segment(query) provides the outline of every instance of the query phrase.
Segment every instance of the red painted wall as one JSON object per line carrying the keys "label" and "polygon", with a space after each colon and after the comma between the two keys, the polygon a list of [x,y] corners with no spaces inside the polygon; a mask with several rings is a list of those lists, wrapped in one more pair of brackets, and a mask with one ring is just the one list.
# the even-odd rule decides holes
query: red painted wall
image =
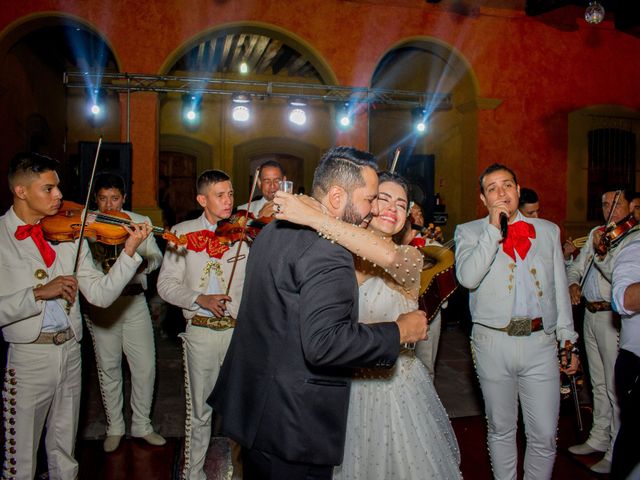
{"label": "red painted wall", "polygon": [[[158,73],[166,60],[186,42],[206,30],[230,22],[262,22],[280,27],[301,38],[313,47],[334,71],[341,84],[368,86],[376,64],[389,49],[410,38],[429,36],[456,47],[466,59],[477,78],[480,96],[504,100],[496,110],[482,111],[479,116],[479,170],[496,160],[505,163],[516,169],[522,184],[535,188],[541,196],[547,218],[557,222],[564,221],[566,204],[567,113],[593,104],[617,104],[640,109],[640,39],[615,30],[610,19],[597,26],[586,25],[580,8],[566,8],[541,17],[529,18],[519,11],[481,8],[460,14],[446,11],[448,3],[433,6],[422,1],[374,2],[336,0],[252,0],[234,1],[191,0],[187,3],[178,0],[120,1],[89,0],[77,1],[32,0],[6,3],[0,11],[0,32],[6,34],[11,23],[31,14],[60,11],[75,15],[94,25],[112,47],[123,72]],[[148,141],[157,138],[157,132],[148,132]]]}

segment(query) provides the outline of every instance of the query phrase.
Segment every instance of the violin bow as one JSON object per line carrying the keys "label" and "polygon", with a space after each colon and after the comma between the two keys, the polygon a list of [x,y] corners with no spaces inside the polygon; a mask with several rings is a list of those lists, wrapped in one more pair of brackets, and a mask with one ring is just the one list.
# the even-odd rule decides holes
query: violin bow
{"label": "violin bow", "polygon": [[259,167],[255,172],[253,184],[250,193],[250,195],[245,214],[245,221],[242,227],[241,234],[237,249],[235,256],[231,259],[229,261],[233,260],[233,265],[230,274],[229,280],[227,284],[225,295],[228,296],[230,291],[231,286],[237,265],[237,263],[240,257],[240,252],[243,241],[244,242],[248,220],[248,217],[252,200],[256,189],[259,177],[260,169]]}
{"label": "violin bow", "polygon": [[394,173],[395,170],[397,165],[398,160],[400,155],[401,149],[402,148],[398,146],[395,151],[394,156],[391,167],[389,171],[390,173]]}
{"label": "violin bow", "polygon": [[[622,193],[622,190],[617,190],[613,205],[609,213],[606,223],[605,228],[605,232],[611,221],[612,216],[614,211],[617,206],[620,197]],[[589,273],[594,263],[596,253],[595,251],[591,258],[583,276],[580,283],[580,288],[582,289]]]}
{"label": "violin bow", "polygon": [[[97,164],[102,142],[102,135],[99,138],[90,178],[88,187],[88,191],[84,209],[83,211],[80,232],[78,239],[79,240],[74,263],[73,276],[76,278],[79,267],[79,263],[85,229],[89,211],[89,203],[93,185]],[[67,302],[67,313],[70,313],[71,304]]]}

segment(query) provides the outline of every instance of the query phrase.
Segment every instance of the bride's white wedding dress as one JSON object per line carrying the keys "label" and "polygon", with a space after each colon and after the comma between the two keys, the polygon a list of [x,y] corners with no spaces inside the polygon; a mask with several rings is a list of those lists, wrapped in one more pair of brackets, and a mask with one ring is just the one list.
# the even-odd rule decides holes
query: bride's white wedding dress
{"label": "bride's white wedding dress", "polygon": [[[361,369],[356,372],[351,389],[344,459],[342,465],[334,468],[333,480],[393,480],[430,479],[445,480],[461,478],[459,467],[460,459],[458,444],[446,412],[438,397],[429,374],[412,350],[402,352],[394,368],[388,370],[380,369]],[[360,321],[366,323],[395,321],[399,315],[417,309],[417,303],[397,289],[391,288],[382,278],[375,276],[366,280],[359,288],[359,303]]]}

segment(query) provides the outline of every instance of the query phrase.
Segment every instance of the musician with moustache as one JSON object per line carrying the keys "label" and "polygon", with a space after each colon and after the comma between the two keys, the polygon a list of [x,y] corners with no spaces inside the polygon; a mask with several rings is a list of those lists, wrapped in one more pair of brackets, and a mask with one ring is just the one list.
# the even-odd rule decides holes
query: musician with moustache
{"label": "musician with moustache", "polygon": [[3,391],[5,458],[3,478],[33,479],[36,472],[37,451],[43,428],[46,424],[46,446],[49,478],[70,480],[78,477],[78,463],[74,456],[80,401],[81,379],[81,359],[80,344],[82,329],[78,297],[78,288],[91,304],[106,307],[116,300],[125,286],[133,277],[143,260],[135,251],[149,234],[152,228],[144,223],[123,228],[129,233],[122,252],[106,275],[94,265],[88,246],[84,239],[74,276],[79,240],[53,244],[44,238],[40,221],[45,217],[54,215],[60,210],[62,197],[56,170],[58,161],[33,153],[17,154],[11,161],[8,178],[14,204],[0,219],[0,307],[0,326],[4,338],[9,344]]}
{"label": "musician with moustache", "polygon": [[[572,351],[578,335],[574,331],[558,226],[538,218],[525,218],[518,210],[519,188],[515,173],[505,165],[492,164],[480,176],[480,198],[488,211],[488,217],[459,225],[455,231],[457,277],[461,285],[470,290],[470,308],[473,324],[471,343],[477,373],[483,394],[488,425],[488,443],[494,477],[498,479],[516,479],[517,459],[516,433],[519,403],[522,407],[527,440],[524,464],[525,479],[551,479],[556,452],[556,435],[560,402],[558,356],[558,341],[563,352]],[[569,374],[574,374],[578,366],[578,358],[574,351],[569,364],[565,356],[560,366]]]}
{"label": "musician with moustache", "polygon": [[[587,241],[577,257],[567,270],[570,297],[574,305],[580,304],[581,298],[585,298],[585,309],[583,329],[583,338],[588,362],[593,398],[593,423],[587,440],[583,443],[569,447],[570,452],[577,455],[585,455],[595,453],[604,453],[604,457],[589,468],[596,473],[610,473],[613,447],[620,424],[619,407],[615,387],[615,364],[618,353],[618,323],[611,306],[612,279],[612,267],[619,248],[610,249],[601,259],[595,253],[599,246],[602,234],[607,226],[602,225],[591,230]],[[609,222],[617,223],[629,216],[629,201],[632,195],[627,189],[611,186],[602,194],[602,207],[603,217]]]}
{"label": "musician with moustache", "polygon": [[[217,383],[209,401],[221,418],[223,432],[243,445],[244,478],[297,479],[330,479],[333,465],[342,463],[352,367],[391,367],[398,358],[401,342],[412,342],[426,337],[426,319],[423,312],[413,312],[401,315],[397,321],[369,324],[358,323],[358,291],[352,255],[342,247],[320,236],[314,230],[278,220],[264,228],[253,244],[248,263],[245,288],[235,331]],[[358,226],[377,209],[376,201],[378,190],[377,167],[372,155],[349,147],[334,147],[323,156],[314,174],[313,195],[326,209],[326,218],[317,229],[320,233],[340,234],[330,228],[337,217]],[[344,233],[343,237],[358,239],[356,235]]]}
{"label": "musician with moustache", "polygon": [[[123,291],[120,297],[108,309],[91,305],[85,319],[93,341],[100,388],[107,424],[103,450],[109,454],[117,449],[125,432],[123,405],[122,353],[126,356],[131,374],[131,403],[132,416],[131,435],[144,440],[151,445],[160,446],[166,443],[165,439],[154,430],[150,418],[156,369],[154,336],[151,317],[144,292],[147,288],[147,274],[157,269],[162,261],[162,254],[153,236],[149,236],[136,250],[143,260],[136,275]],[[112,173],[103,173],[96,176],[94,183],[95,199],[99,212],[123,212],[135,222],[151,224],[150,218],[123,209],[127,196],[123,177]],[[92,241],[90,245],[97,266],[107,272],[120,245],[105,245]]]}
{"label": "musician with moustache", "polygon": [[249,210],[256,218],[267,217],[271,216],[274,212],[274,208],[273,201],[275,193],[279,190],[280,184],[284,179],[284,168],[280,163],[274,160],[268,160],[261,165],[259,169],[258,181],[257,185],[262,193],[262,197],[258,199],[251,201],[250,206],[248,202],[237,207],[238,210]]}
{"label": "musician with moustache", "polygon": [[[190,480],[206,480],[204,465],[212,428],[212,408],[205,402],[213,388],[235,327],[239,303],[242,296],[248,245],[243,241],[239,250],[237,242],[231,245],[221,244],[215,235],[219,221],[230,218],[233,209],[234,191],[230,177],[221,170],[206,170],[197,178],[197,201],[204,211],[200,217],[180,223],[172,229],[177,235],[194,234],[197,238],[196,247],[185,249],[169,245],[166,251],[157,282],[157,290],[162,299],[181,308],[187,323],[185,332],[180,335],[183,344],[184,354],[186,404],[184,455],[182,478]],[[232,444],[234,467],[234,479],[240,476],[236,446]]]}

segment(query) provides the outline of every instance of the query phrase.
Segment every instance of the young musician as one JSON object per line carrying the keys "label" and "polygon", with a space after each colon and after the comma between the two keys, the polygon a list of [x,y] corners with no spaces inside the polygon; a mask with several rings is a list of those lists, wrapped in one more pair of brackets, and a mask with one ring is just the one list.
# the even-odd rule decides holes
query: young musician
{"label": "young musician", "polygon": [[[219,170],[206,170],[197,179],[197,201],[204,210],[199,218],[178,224],[172,229],[178,235],[192,233],[198,235],[198,243],[204,247],[200,251],[179,249],[172,246],[167,247],[157,283],[158,294],[166,301],[181,308],[187,321],[186,331],[181,336],[184,349],[187,413],[185,421],[185,438],[183,478],[190,480],[205,480],[204,463],[211,434],[212,408],[205,402],[214,386],[234,328],[243,286],[248,245],[243,242],[238,250],[238,243],[229,246],[220,244],[214,235],[219,221],[230,218],[233,207],[234,191],[229,175]],[[235,471],[233,476],[239,476],[239,472]]]}
{"label": "young musician", "polygon": [[52,243],[44,238],[39,220],[58,212],[62,200],[55,160],[31,152],[13,157],[9,169],[9,185],[13,195],[13,205],[0,219],[0,300],[0,327],[5,340],[9,345],[3,392],[3,403],[5,411],[5,454],[4,477],[33,480],[36,469],[37,450],[43,428],[46,424],[46,447],[50,479],[75,479],[78,474],[78,464],[74,457],[80,403],[81,373],[80,343],[82,332],[78,295],[78,288],[89,302],[105,308],[116,300],[125,285],[131,280],[143,259],[135,251],[151,231],[150,226],[138,223],[124,229],[129,233],[122,252],[106,275],[95,267],[87,243],[83,240],[75,276],[74,272],[80,241]]}
{"label": "young musician", "polygon": [[[159,267],[162,260],[162,254],[153,236],[149,236],[137,249],[137,253],[144,259],[135,276],[123,291],[120,297],[108,309],[92,306],[86,320],[94,343],[100,388],[107,421],[106,438],[103,445],[104,451],[108,453],[117,449],[125,432],[123,406],[122,353],[126,355],[131,375],[131,399],[132,417],[131,436],[144,439],[149,444],[158,446],[166,443],[165,439],[153,430],[150,417],[155,377],[155,349],[152,322],[144,293],[147,287],[147,274]],[[95,199],[99,212],[109,211],[126,213],[134,222],[152,224],[149,218],[123,209],[126,197],[124,180],[119,175],[107,173],[97,176],[94,182]],[[97,265],[107,273],[112,255],[108,252],[117,250],[115,246],[92,242],[91,247]]]}

